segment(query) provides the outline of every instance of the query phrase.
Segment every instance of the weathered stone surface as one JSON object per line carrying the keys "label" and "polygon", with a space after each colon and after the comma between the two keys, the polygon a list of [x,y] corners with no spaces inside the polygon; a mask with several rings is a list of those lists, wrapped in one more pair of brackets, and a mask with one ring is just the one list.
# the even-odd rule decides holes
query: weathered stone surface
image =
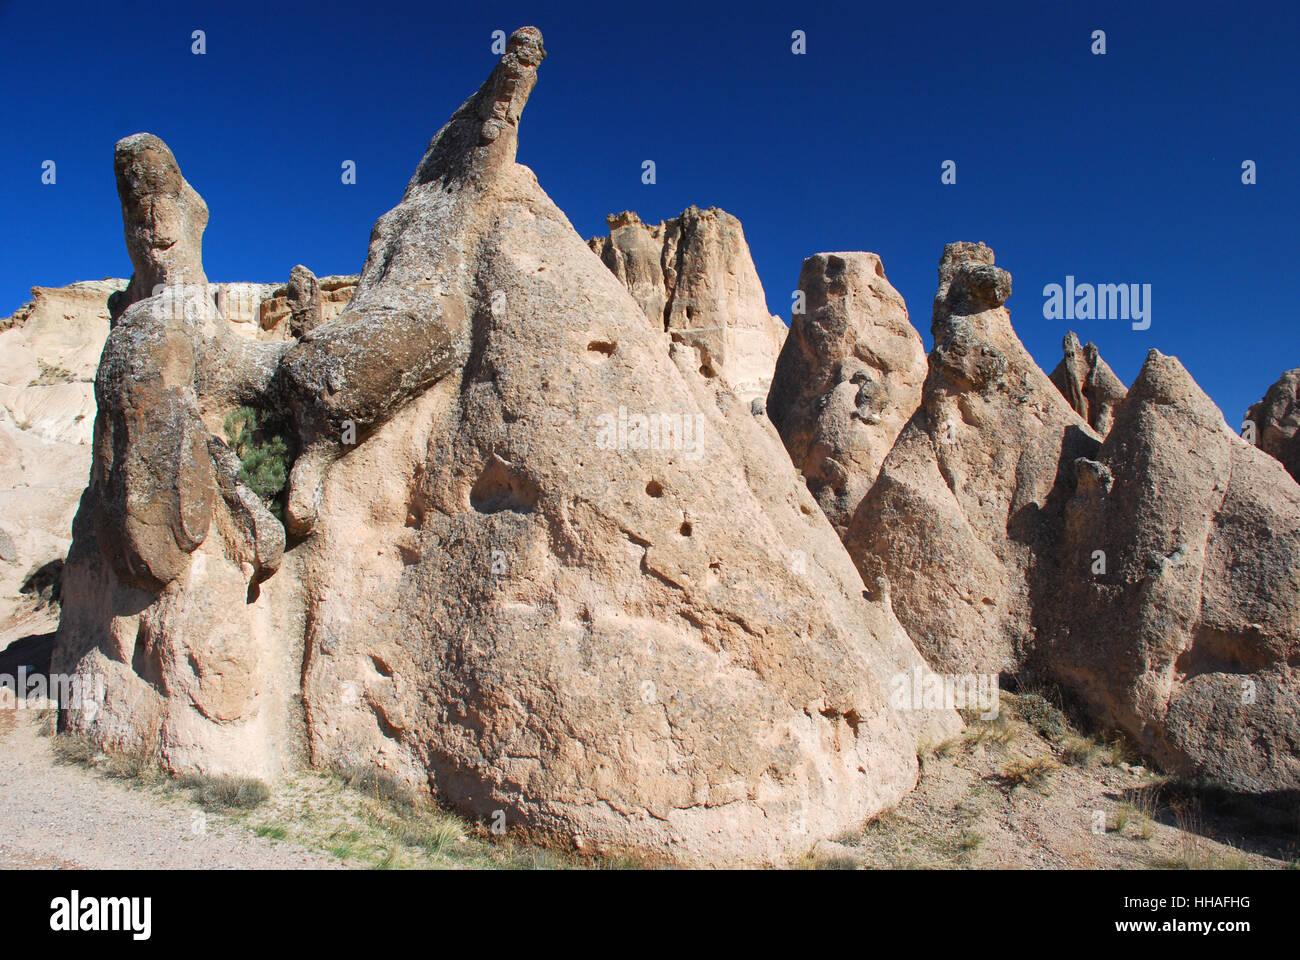
{"label": "weathered stone surface", "polygon": [[1082,347],[1076,334],[1070,331],[1063,341],[1063,358],[1051,375],[1051,379],[1076,412],[1101,436],[1106,436],[1114,419],[1114,410],[1126,395],[1126,388],[1101,357],[1095,344],[1090,342]]}
{"label": "weathered stone surface", "polygon": [[672,341],[693,346],[700,356],[699,371],[708,377],[717,376],[745,403],[766,395],[786,331],[785,323],[768,313],[765,297],[738,219],[716,207],[703,210],[693,206],[658,225],[643,224],[635,213],[627,212],[608,216],[609,236],[593,238],[587,243],[628,289],[656,329],[661,325]]}
{"label": "weathered stone surface", "polygon": [[114,570],[123,582],[154,589],[179,577],[193,551],[207,535],[216,489],[207,446],[207,431],[199,416],[194,387],[200,312],[206,303],[193,295],[173,309],[168,297],[153,297],[136,303],[118,318],[105,346],[96,380],[97,415],[90,489],[98,495],[98,537]]}
{"label": "weathered stone surface", "polygon": [[668,298],[663,265],[665,224],[644,224],[635,212],[627,211],[617,214],[611,214],[605,219],[610,232],[608,236],[591,238],[587,244],[626,287],[652,324],[665,326]]}
{"label": "weathered stone surface", "polygon": [[32,287],[33,299],[0,325],[0,404],[14,422],[42,441],[89,445],[95,411],[93,384],[96,367],[109,327],[107,296],[127,286],[127,280],[109,280],[76,283],[62,288]]}
{"label": "weathered stone surface", "polygon": [[[313,602],[304,691],[315,759],[332,766],[374,762],[415,783],[427,782],[457,808],[602,846],[635,845],[689,861],[782,857],[812,835],[826,835],[912,782],[914,744],[924,718],[889,710],[885,679],[921,662],[881,607],[867,603],[829,527],[798,483],[775,438],[731,392],[702,374],[695,344],[666,344],[625,289],[588,251],[527,170],[513,163],[515,124],[492,124],[492,116],[518,117],[514,99],[497,107],[501,95],[530,88],[542,48],[535,31],[520,31],[498,72],[434,140],[401,206],[382,220],[352,308],[404,295],[413,278],[430,278],[428,314],[442,315],[458,362],[454,373],[325,472],[307,565],[321,598]],[[617,424],[653,414],[674,425],[676,441],[645,448]],[[344,550],[376,560],[359,570],[336,562]]]}
{"label": "weathered stone surface", "polygon": [[[303,744],[301,723],[290,725],[301,634],[290,625],[303,614],[293,590],[283,590],[279,605],[255,605],[261,582],[281,565],[285,532],[260,498],[240,482],[238,460],[216,437],[225,415],[244,402],[265,403],[287,342],[262,343],[234,333],[219,306],[231,291],[205,283],[196,242],[207,212],[160,140],[144,136],[125,140],[118,161],[128,245],[136,265],[134,284],[143,298],[122,297],[94,379],[97,405],[89,482],[73,522],[73,542],[63,576],[65,606],[59,628],[55,670],[80,675],[90,689],[106,689],[105,703],[67,711],[67,726],[111,747],[152,754],[171,770],[224,771],[239,768],[251,776],[272,777]],[[168,236],[189,255],[154,247]],[[141,154],[142,172],[121,160]],[[165,181],[151,197],[146,190],[160,176]]]}
{"label": "weathered stone surface", "polygon": [[171,151],[157,136],[140,133],[119,140],[115,149],[114,166],[122,209],[126,245],[134,270],[128,290],[110,297],[109,306],[114,322],[132,304],[152,296],[158,286],[207,285],[201,258],[202,235],[208,221],[208,210],[202,199],[183,177]]}
{"label": "weathered stone surface", "polygon": [[290,309],[290,332],[293,337],[300,338],[321,324],[323,317],[320,289],[316,276],[303,265],[296,265],[291,271],[287,289],[287,299]]}
{"label": "weathered stone surface", "polygon": [[[62,560],[69,546],[72,520],[90,468],[92,428],[95,415],[94,374],[109,326],[107,296],[128,286],[124,279],[76,283],[62,288],[32,287],[32,300],[0,324],[0,514],[13,541],[18,563],[0,565],[0,632],[32,611],[20,593],[29,571]],[[24,628],[15,627],[19,636],[47,629],[45,622],[32,623]]]}
{"label": "weathered stone surface", "polygon": [[248,339],[286,339],[289,335],[287,327],[276,331],[267,331],[260,328],[261,316],[268,303],[279,293],[283,293],[284,288],[272,284],[241,282],[212,284],[209,288],[218,311],[227,322],[230,331]]}
{"label": "weathered stone surface", "polygon": [[1057,681],[1081,696],[1100,721],[1124,729],[1165,769],[1206,777],[1251,791],[1300,788],[1300,508],[1300,489],[1274,461],[1237,437],[1178,361],[1152,350],[1098,454],[1073,462],[1078,487],[1067,507],[1060,551],[1060,584],[1055,604],[1044,598],[1041,618],[1057,622],[1052,640],[1035,651],[1033,671]]}
{"label": "weathered stone surface", "polygon": [[[865,599],[852,563],[786,457],[775,431],[703,364],[697,343],[665,341],[621,283],[599,263],[515,155],[518,120],[544,54],[539,31],[517,30],[493,75],[433,139],[400,204],[376,224],[366,265],[348,309],[305,335],[275,362],[264,402],[292,418],[300,450],[287,502],[302,537],[268,578],[278,542],[229,495],[229,457],[184,415],[205,405],[210,340],[200,334],[193,363],[182,322],[147,336],[147,303],[128,310],[120,326],[136,332],[136,358],[123,339],[100,378],[130,384],[119,396],[181,424],[148,437],[124,436],[127,451],[195,435],[206,441],[198,475],[180,486],[220,491],[208,507],[209,531],[161,589],[123,585],[102,560],[93,487],[79,514],[57,659],[107,683],[108,701],[96,717],[71,723],[104,744],[154,744],[169,768],[273,776],[297,742],[287,694],[299,685],[311,759],[324,767],[375,766],[467,813],[567,839],[582,849],[639,847],[692,863],[788,858],[893,803],[916,782],[918,740],[942,740],[961,726],[952,711],[905,710],[890,702],[891,681],[924,665],[887,606]],[[258,390],[266,368],[260,352],[234,380]],[[185,511],[170,504],[157,526],[177,540],[172,519]],[[197,401],[168,388],[194,382]]]}
{"label": "weathered stone surface", "polygon": [[1090,415],[1099,412],[1092,400],[1118,394],[1114,389],[1089,397],[1086,389],[1099,367],[1070,337],[1058,393],[1016,340],[1002,304],[1011,287],[985,247],[950,244],[941,263],[930,368],[919,410],[897,441],[851,525],[847,544],[868,585],[875,583],[934,668],[947,672],[1007,672],[1030,684],[1047,684],[1079,699],[1102,728],[1121,728],[1161,767],[1179,774],[1207,777],[1245,791],[1295,790],[1300,784],[1300,680],[1294,671],[1300,639],[1300,490],[1277,464],[1236,437],[1180,364],[1153,351],[1133,389],[1114,407],[1115,419],[1104,442],[1064,401],[1070,395]]}
{"label": "weathered stone surface", "polygon": [[[272,289],[266,298],[261,301],[259,317],[254,318],[261,327],[262,335],[283,338],[295,336],[288,322],[293,312],[290,302],[289,287],[285,285]],[[339,276],[320,277],[316,282],[317,297],[319,304],[319,320],[315,325],[334,319],[345,309],[355,290],[359,277],[355,275]],[[313,310],[310,315],[316,316]]]}
{"label": "weathered stone surface", "polygon": [[1011,292],[1011,275],[995,265],[992,251],[982,244],[959,243],[946,246],[940,265],[932,328],[934,343],[920,405],[882,465],[877,480],[853,516],[845,542],[870,589],[879,583],[889,590],[894,612],[935,670],[958,673],[1016,673],[1032,645],[1038,630],[1032,597],[1055,588],[1052,548],[1072,479],[1064,466],[1097,450],[1098,437],[1069,406],[1015,336],[1004,302]]}
{"label": "weathered stone surface", "polygon": [[1286,372],[1266,393],[1263,399],[1250,407],[1244,418],[1255,423],[1255,443],[1262,450],[1281,462],[1293,478],[1300,480],[1300,367]]}
{"label": "weathered stone surface", "polygon": [[854,512],[870,488],[902,428],[917,409],[926,372],[926,355],[919,335],[910,323],[903,299],[889,283],[878,255],[869,253],[822,253],[806,259],[797,286],[805,295],[805,312],[795,314],[777,366],[765,407],[791,457],[838,533],[844,537]]}

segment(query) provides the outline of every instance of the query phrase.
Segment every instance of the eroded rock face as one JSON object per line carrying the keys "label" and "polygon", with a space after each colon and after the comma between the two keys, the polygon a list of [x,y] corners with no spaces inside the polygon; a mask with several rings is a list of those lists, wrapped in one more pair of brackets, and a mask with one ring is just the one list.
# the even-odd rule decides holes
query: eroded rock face
{"label": "eroded rock face", "polygon": [[656,226],[642,223],[635,213],[625,212],[607,217],[610,235],[591,239],[588,244],[628,289],[656,330],[661,327],[673,341],[689,345],[699,352],[701,374],[719,377],[745,403],[766,395],[786,331],[785,323],[768,313],[765,297],[738,219],[716,207],[703,210],[693,206]]}
{"label": "eroded rock face", "polygon": [[[128,279],[76,282],[64,287],[32,287],[32,299],[0,324],[0,517],[6,517],[15,546],[15,558],[0,566],[0,644],[5,624],[14,621],[19,636],[43,631],[45,623],[28,622],[31,605],[18,593],[32,572],[63,561],[70,547],[72,523],[92,465],[92,443],[96,412],[95,375],[110,329],[109,297],[128,288]],[[284,339],[283,329],[274,335],[257,329],[258,309],[275,287],[256,283],[221,283],[208,285],[208,294],[232,331],[251,338]],[[219,422],[209,428],[220,431]]]}
{"label": "eroded rock face", "polygon": [[1055,587],[1052,548],[1072,481],[1066,466],[1098,449],[1097,434],[1072,410],[1016,337],[1004,304],[1011,291],[1011,275],[995,265],[992,251],[982,244],[948,244],[941,259],[932,328],[935,343],[919,406],[883,463],[875,484],[854,513],[845,541],[867,585],[889,591],[894,612],[935,670],[957,673],[1016,673],[1039,632],[1032,598]]}
{"label": "eroded rock face", "polygon": [[[891,681],[924,665],[887,606],[864,599],[858,575],[767,424],[706,366],[711,348],[686,338],[668,343],[622,284],[598,261],[515,155],[518,122],[544,54],[540,32],[522,28],[485,84],[434,137],[400,204],[375,225],[366,265],[348,309],[285,346],[224,336],[200,308],[156,318],[144,302],[123,314],[100,373],[104,427],[97,431],[96,480],[79,513],[58,656],[109,688],[105,707],[71,725],[111,745],[154,744],[168,767],[250,775],[274,773],[297,741],[289,694],[299,682],[309,756],[323,767],[375,766],[473,816],[503,811],[508,825],[567,838],[580,849],[640,847],[688,862],[767,861],[793,855],[892,804],[915,783],[917,740],[951,736],[961,724],[952,712],[902,709],[891,700]],[[297,453],[285,505],[290,529],[303,538],[271,569],[259,557],[278,541],[229,474],[234,464],[203,427],[233,401],[257,401],[288,422]],[[113,470],[149,454],[170,464],[167,483],[140,477],[159,516],[117,508],[144,501],[111,489]],[[125,582],[103,530],[118,537],[122,514],[136,521],[126,573],[145,567],[155,583]]]}
{"label": "eroded rock face", "polygon": [[1245,419],[1255,423],[1255,443],[1262,450],[1281,462],[1293,478],[1300,480],[1300,367],[1286,372],[1266,393],[1263,399],[1250,407]]}
{"label": "eroded rock face", "polygon": [[1300,489],[1274,461],[1237,437],[1177,359],[1152,351],[1098,454],[1073,463],[1078,486],[1067,507],[1060,551],[1060,592],[1057,604],[1043,603],[1043,616],[1059,623],[1052,641],[1036,651],[1034,669],[1077,692],[1102,722],[1124,729],[1165,769],[1209,777],[1246,791],[1300,788],[1300,680],[1296,668],[1300,645]]}
{"label": "eroded rock face", "polygon": [[51,569],[67,555],[72,520],[90,468],[90,443],[95,412],[93,385],[95,369],[109,325],[106,297],[128,285],[126,280],[110,280],[75,283],[63,288],[32,287],[32,300],[0,323],[0,527],[10,546],[0,552],[0,648],[11,639],[54,630],[51,613],[20,592],[38,571]]}
{"label": "eroded rock face", "polygon": [[1070,331],[1063,341],[1063,358],[1051,375],[1051,379],[1076,412],[1101,436],[1106,436],[1114,419],[1115,409],[1125,396],[1126,388],[1100,356],[1097,346],[1091,342],[1082,347],[1076,334]]}
{"label": "eroded rock face", "polygon": [[261,326],[259,336],[269,339],[299,337],[323,323],[336,317],[345,309],[354,292],[359,278],[357,275],[317,277],[305,267],[299,266],[293,269],[299,271],[297,282],[274,288],[261,303],[259,316],[252,319]]}
{"label": "eroded rock face", "polygon": [[239,476],[240,463],[221,441],[223,417],[244,402],[266,405],[272,375],[290,342],[256,342],[234,332],[219,306],[258,295],[257,285],[207,285],[197,242],[207,215],[203,201],[182,178],[170,151],[153,136],[139,135],[120,142],[116,159],[128,245],[136,270],[129,289],[109,301],[114,315],[94,380],[96,407],[89,481],[72,524],[73,540],[62,579],[65,597],[53,669],[82,677],[83,689],[106,691],[105,702],[66,711],[67,727],[117,749],[149,753],[171,770],[225,771],[242,768],[251,776],[271,777],[301,748],[304,737],[289,721],[293,707],[294,635],[277,636],[276,618],[294,618],[291,598],[275,610],[249,602],[281,564],[286,534],[265,503]]}
{"label": "eroded rock face", "polygon": [[208,221],[208,210],[202,199],[183,177],[173,154],[164,142],[152,134],[140,133],[121,139],[115,147],[114,166],[122,209],[126,245],[134,270],[128,290],[110,297],[109,306],[114,322],[132,304],[152,296],[158,286],[206,285],[201,256],[202,234]]}
{"label": "eroded rock face", "polygon": [[926,371],[926,355],[919,335],[909,322],[905,302],[887,280],[879,256],[869,253],[820,253],[804,261],[797,288],[805,294],[805,311],[796,314],[778,360],[766,407],[792,459],[839,535],[845,536],[851,517],[874,481],[899,432],[918,407]]}

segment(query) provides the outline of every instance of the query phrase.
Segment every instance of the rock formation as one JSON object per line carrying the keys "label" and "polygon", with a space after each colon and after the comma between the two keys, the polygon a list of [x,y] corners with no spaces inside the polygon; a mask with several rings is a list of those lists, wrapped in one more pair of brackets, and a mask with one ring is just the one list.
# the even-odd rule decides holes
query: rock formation
{"label": "rock formation", "polygon": [[[1014,336],[1004,304],[1011,282],[983,245],[951,244],[944,250],[934,317],[935,344],[919,410],[900,435],[851,525],[846,543],[868,585],[880,591],[935,670],[958,673],[999,671],[1028,683],[1053,686],[1082,703],[1102,729],[1122,729],[1162,768],[1252,792],[1300,789],[1300,681],[1294,670],[1300,647],[1300,490],[1274,461],[1240,440],[1178,362],[1154,351],[1122,402],[1098,360],[1069,335],[1057,393]],[[1079,414],[1096,416],[1110,406],[1115,418],[1103,443]]]}
{"label": "rock formation", "polygon": [[1038,632],[1031,597],[1041,582],[1049,590],[1053,579],[1051,551],[1071,481],[1061,466],[1096,451],[1099,439],[1062,397],[1015,336],[1004,303],[1011,291],[1011,275],[995,265],[992,251],[982,244],[956,243],[944,248],[931,326],[935,343],[919,406],[882,465],[877,480],[853,516],[845,541],[869,588],[887,589],[896,615],[935,670],[959,673],[1016,673]]}
{"label": "rock formation", "polygon": [[804,312],[793,314],[790,332],[778,359],[766,407],[792,459],[839,535],[844,536],[854,513],[875,480],[880,467],[901,430],[919,405],[927,360],[920,336],[909,322],[905,302],[887,280],[879,256],[869,253],[822,253],[804,260],[798,288],[805,296]]}
{"label": "rock formation", "polygon": [[262,337],[271,339],[302,336],[311,329],[337,316],[347,305],[355,291],[359,276],[330,276],[317,279],[308,268],[298,265],[291,272],[290,283],[272,290],[260,304],[260,315],[254,319],[260,324]]}
{"label": "rock formation", "polygon": [[152,134],[140,133],[120,140],[115,148],[114,167],[121,204],[127,250],[135,271],[126,290],[110,298],[109,307],[114,322],[132,304],[152,296],[158,287],[186,284],[207,286],[201,259],[201,238],[208,219],[208,210],[202,199],[184,179],[172,153],[165,143]]}
{"label": "rock formation", "polygon": [[[493,73],[432,138],[398,205],[375,223],[361,275],[320,279],[297,265],[284,286],[206,283],[199,247],[208,211],[161,140],[141,133],[119,142],[115,157],[132,281],[44,293],[0,329],[0,459],[26,467],[55,443],[85,476],[85,434],[25,419],[26,391],[71,386],[93,423],[88,480],[73,522],[53,668],[106,693],[93,711],[64,706],[61,723],[104,747],[145,754],[168,770],[274,779],[302,761],[337,770],[374,769],[463,813],[592,852],[633,848],[691,864],[783,861],[891,806],[917,782],[917,747],[961,730],[955,711],[899,702],[899,679],[979,672],[1057,686],[1168,769],[1255,791],[1300,789],[1300,488],[1277,462],[1235,436],[1180,364],[1153,351],[1130,392],[1072,333],[1052,379],[1035,365],[1010,324],[1011,277],[983,244],[949,243],[940,262],[929,358],[875,254],[821,253],[803,263],[805,303],[783,348],[735,217],[694,207],[654,227],[627,213],[609,218],[610,236],[584,242],[516,155],[520,120],[545,54],[538,30],[515,31]],[[1297,370],[1252,409],[1263,447],[1285,462],[1295,448]],[[2,515],[0,573],[9,579],[42,548]],[[58,301],[112,294],[110,313],[62,330]],[[27,512],[46,491],[12,486],[0,505]],[[31,350],[43,336],[62,344],[50,370]],[[96,362],[93,408],[76,379]]]}
{"label": "rock formation", "polygon": [[1287,371],[1266,393],[1263,399],[1250,407],[1245,419],[1255,423],[1255,443],[1262,450],[1281,462],[1294,479],[1300,480],[1300,368]]}
{"label": "rock formation", "polygon": [[[377,222],[355,296],[340,315],[283,344],[232,337],[204,298],[166,310],[167,295],[134,304],[118,319],[99,371],[94,471],[75,526],[56,662],[106,684],[108,702],[92,717],[68,713],[66,724],[107,745],[154,748],[167,769],[274,777],[304,739],[312,762],[331,768],[377,767],[464,812],[566,840],[580,850],[637,847],[692,863],[786,858],[892,804],[916,782],[918,740],[948,737],[961,726],[952,711],[900,709],[890,698],[892,680],[924,665],[887,606],[864,598],[854,567],[766,423],[717,375],[729,361],[685,327],[672,343],[585,244],[515,156],[518,123],[544,54],[540,32],[521,28],[491,76],[434,137],[400,204]],[[243,484],[215,426],[235,404],[256,405],[283,428],[295,459],[283,503],[291,539]],[[744,288],[693,276],[666,289],[729,297]]]}
{"label": "rock formation", "polygon": [[766,395],[786,331],[785,323],[767,312],[765,296],[738,220],[721,209],[689,207],[679,216],[654,225],[643,224],[635,213],[627,212],[608,216],[609,236],[590,239],[589,246],[629,290],[652,324],[664,330],[672,340],[698,349],[701,373],[721,379],[746,404]]}
{"label": "rock formation", "polygon": [[1101,436],[1105,436],[1113,422],[1115,409],[1126,393],[1126,388],[1101,357],[1095,344],[1090,342],[1082,348],[1076,334],[1071,331],[1063,340],[1063,358],[1051,375],[1051,379],[1076,412]]}
{"label": "rock formation", "polygon": [[1300,789],[1300,524],[1300,489],[1273,460],[1238,438],[1178,361],[1152,350],[1098,454],[1072,463],[1078,489],[1066,507],[1057,598],[1042,597],[1041,616],[1057,623],[1052,640],[1035,651],[1033,672],[1049,677],[1080,696],[1100,722],[1123,729],[1165,769],[1205,777],[1248,791]]}
{"label": "rock formation", "polygon": [[90,443],[95,412],[93,377],[109,324],[107,296],[128,286],[126,280],[80,282],[64,288],[32,287],[32,300],[0,323],[0,526],[13,548],[0,552],[0,647],[10,624],[22,635],[54,629],[46,617],[31,618],[31,604],[24,603],[18,592],[37,572],[64,559],[70,542],[70,526],[90,468]]}

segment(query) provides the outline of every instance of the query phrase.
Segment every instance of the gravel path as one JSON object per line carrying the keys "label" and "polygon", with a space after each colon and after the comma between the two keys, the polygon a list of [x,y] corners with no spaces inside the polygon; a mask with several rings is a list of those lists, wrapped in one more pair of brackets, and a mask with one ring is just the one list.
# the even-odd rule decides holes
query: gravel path
{"label": "gravel path", "polygon": [[12,700],[0,707],[0,868],[73,869],[282,869],[286,868],[333,869],[344,867],[337,859],[288,843],[262,838],[188,801],[183,795],[168,796],[114,782],[78,765],[57,762],[49,738],[38,734],[35,714],[12,710]]}

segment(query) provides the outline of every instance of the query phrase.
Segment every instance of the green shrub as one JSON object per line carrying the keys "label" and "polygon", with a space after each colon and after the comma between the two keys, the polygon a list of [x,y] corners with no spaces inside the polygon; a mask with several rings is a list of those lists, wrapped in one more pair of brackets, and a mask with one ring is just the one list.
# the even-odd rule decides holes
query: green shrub
{"label": "green shrub", "polygon": [[1045,697],[1037,693],[1028,693],[1020,697],[1015,707],[1021,718],[1032,726],[1041,736],[1052,742],[1059,742],[1069,731],[1068,721],[1064,713],[1060,710]]}
{"label": "green shrub", "polygon": [[259,421],[258,411],[245,405],[233,411],[225,418],[223,426],[228,444],[241,461],[238,479],[261,497],[275,516],[282,519],[282,513],[278,498],[286,485],[289,465],[287,447],[282,437],[275,434],[267,435]]}

